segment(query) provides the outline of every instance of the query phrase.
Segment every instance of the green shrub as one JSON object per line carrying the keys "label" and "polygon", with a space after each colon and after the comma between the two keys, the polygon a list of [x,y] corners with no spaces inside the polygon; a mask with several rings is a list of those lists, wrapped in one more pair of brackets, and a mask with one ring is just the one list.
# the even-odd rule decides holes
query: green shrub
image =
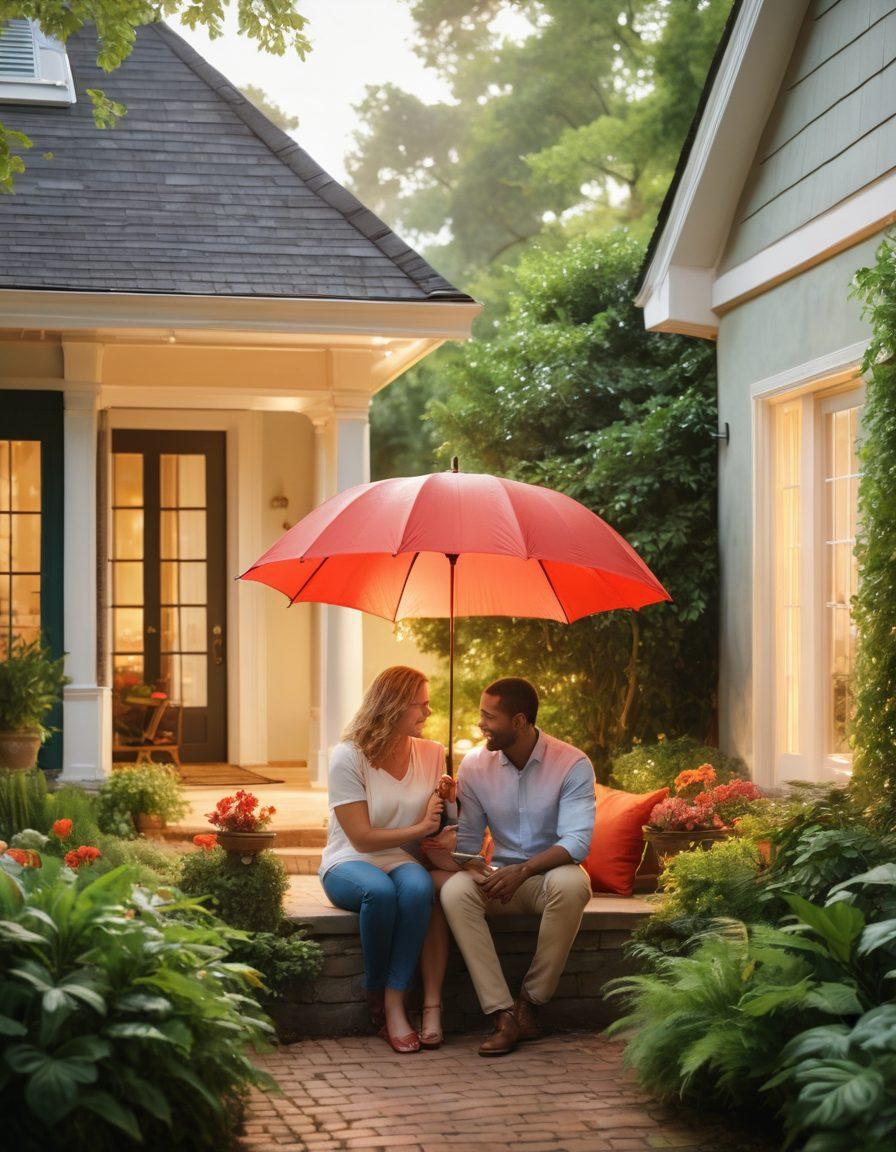
{"label": "green shrub", "polygon": [[719,749],[702,745],[691,737],[685,736],[670,740],[661,740],[654,744],[636,746],[629,752],[614,757],[611,763],[610,786],[634,793],[651,792],[666,786],[672,789],[674,781],[681,771],[695,769],[704,763],[710,763],[715,769],[718,783],[726,783],[737,777],[747,778],[747,771],[742,761],[722,754]]}
{"label": "green shrub", "polygon": [[179,887],[191,896],[211,896],[211,909],[225,922],[237,928],[252,932],[275,932],[282,918],[282,903],[288,884],[288,878],[278,858],[270,852],[263,852],[253,857],[250,863],[244,864],[240,858],[217,848],[210,851],[198,851],[182,857]]}
{"label": "green shrub", "polygon": [[136,817],[141,813],[158,816],[164,821],[175,821],[183,817],[188,810],[183,787],[176,772],[166,766],[156,765],[123,766],[114,771],[102,787],[99,796],[97,813],[101,830],[124,837],[136,835]]}
{"label": "green shrub", "polygon": [[264,1041],[271,1029],[247,991],[258,976],[245,966],[227,962],[231,940],[227,928],[210,920],[195,904],[166,905],[133,885],[133,873],[122,867],[81,886],[61,862],[48,857],[41,870],[21,870],[9,861],[0,864],[0,1112],[4,1117],[4,1143],[10,1147],[64,1152],[113,1152],[138,1143],[149,1149],[202,1150],[233,1147],[242,1099],[249,1086],[271,1084],[252,1064],[244,1046]]}
{"label": "green shrub", "polygon": [[322,951],[317,943],[306,938],[305,930],[294,930],[285,932],[282,924],[279,933],[257,932],[234,944],[233,953],[235,958],[255,969],[261,974],[267,990],[273,998],[279,997],[289,985],[315,978],[320,972],[323,961]]}
{"label": "green shrub", "polygon": [[20,638],[15,638],[6,657],[0,663],[0,730],[21,731],[33,730],[39,733],[43,741],[52,733],[43,723],[48,714],[61,698],[64,685],[70,681],[64,672],[64,656],[54,659],[49,651],[38,640],[27,642]]}
{"label": "green shrub", "polygon": [[0,770],[0,838],[8,842],[12,836],[26,828],[34,827],[44,831],[45,815],[47,808],[47,788],[45,775],[39,768],[27,772],[10,773]]}

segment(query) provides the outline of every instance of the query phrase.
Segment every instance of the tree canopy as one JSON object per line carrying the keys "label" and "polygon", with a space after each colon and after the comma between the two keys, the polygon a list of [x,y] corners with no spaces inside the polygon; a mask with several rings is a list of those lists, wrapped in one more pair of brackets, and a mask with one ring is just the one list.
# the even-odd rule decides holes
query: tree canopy
{"label": "tree canopy", "polygon": [[[132,51],[138,27],[169,17],[178,17],[188,28],[204,27],[212,39],[221,36],[227,11],[236,11],[239,33],[256,43],[263,51],[277,55],[294,52],[304,59],[311,46],[304,31],[307,21],[297,10],[295,0],[76,0],[0,0],[0,35],[4,21],[20,18],[35,19],[46,34],[63,42],[86,25],[95,25],[97,37],[97,65],[108,73],[119,67]],[[0,122],[0,188],[13,192],[15,176],[25,171],[25,161],[20,153],[32,146],[26,134],[5,128]],[[126,113],[126,108],[96,88],[86,91],[93,104],[95,122],[99,128],[112,128],[118,118]]]}

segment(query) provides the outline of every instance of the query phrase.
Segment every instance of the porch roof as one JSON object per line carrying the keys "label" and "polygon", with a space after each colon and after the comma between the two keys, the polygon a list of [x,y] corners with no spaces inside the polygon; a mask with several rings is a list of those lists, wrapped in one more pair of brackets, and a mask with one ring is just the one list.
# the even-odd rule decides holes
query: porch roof
{"label": "porch roof", "polygon": [[[169,27],[160,23],[139,28],[133,54],[108,77],[96,67],[96,37],[89,29],[72,36],[67,47],[79,101],[71,107],[0,105],[0,122],[26,133],[33,141],[25,174],[16,179],[14,196],[0,197],[0,288],[171,295],[450,303],[469,301],[268,119]],[[100,88],[129,111],[113,130],[100,131],[94,125],[88,88]]]}

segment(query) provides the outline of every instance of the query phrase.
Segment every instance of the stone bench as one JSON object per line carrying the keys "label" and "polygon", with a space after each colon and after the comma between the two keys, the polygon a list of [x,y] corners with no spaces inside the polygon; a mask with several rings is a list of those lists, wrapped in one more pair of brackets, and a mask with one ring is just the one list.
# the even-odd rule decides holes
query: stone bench
{"label": "stone bench", "polygon": [[[282,1039],[348,1035],[370,1031],[363,986],[363,965],[357,915],[331,906],[315,876],[292,876],[286,907],[286,915],[321,945],[325,957],[322,973],[315,981],[299,984],[289,991],[273,1012]],[[641,899],[596,894],[589,903],[555,997],[541,1012],[541,1020],[548,1029],[604,1026],[620,1014],[617,1005],[602,998],[601,989],[608,979],[634,971],[621,952],[634,927],[652,913],[652,905]],[[489,921],[509,984],[516,991],[528,967],[536,942],[540,918],[528,915],[498,915]],[[449,1031],[483,1030],[485,1021],[460,953],[452,943],[443,995],[445,1029]]]}

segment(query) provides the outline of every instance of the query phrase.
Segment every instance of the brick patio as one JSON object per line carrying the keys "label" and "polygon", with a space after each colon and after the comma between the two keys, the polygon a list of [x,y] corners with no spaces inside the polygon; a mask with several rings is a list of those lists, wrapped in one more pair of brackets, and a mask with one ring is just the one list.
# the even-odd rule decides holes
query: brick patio
{"label": "brick patio", "polygon": [[523,1047],[509,1057],[487,1061],[477,1056],[478,1036],[453,1037],[441,1050],[410,1056],[393,1055],[379,1038],[367,1037],[303,1041],[257,1060],[280,1083],[282,1095],[254,1093],[247,1111],[243,1144],[247,1152],[315,1152],[395,1148],[408,1152],[644,1152],[662,1149],[703,1152],[768,1152],[777,1145],[770,1137],[733,1131],[723,1116],[708,1117],[665,1107],[645,1097],[622,1067],[622,1043],[605,1040],[599,1033],[560,1034]]}

